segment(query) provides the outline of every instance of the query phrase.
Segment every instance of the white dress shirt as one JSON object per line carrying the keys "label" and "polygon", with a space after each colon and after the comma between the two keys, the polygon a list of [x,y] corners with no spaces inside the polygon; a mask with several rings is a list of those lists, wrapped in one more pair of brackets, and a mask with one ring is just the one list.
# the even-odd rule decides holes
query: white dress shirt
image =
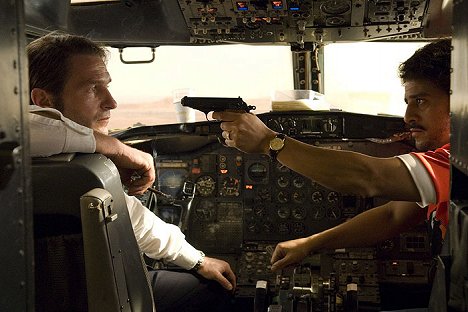
{"label": "white dress shirt", "polygon": [[[164,222],[141,203],[136,197],[124,194],[136,240],[142,252],[155,259],[162,259],[175,264],[185,269],[192,269],[200,258],[200,252],[187,242],[184,235],[177,226]],[[57,110],[50,108],[43,108],[36,106],[31,106],[29,115],[30,135],[30,149],[32,157],[42,157],[56,154],[77,152],[86,153],[94,153],[96,149],[96,142],[92,129],[80,125],[65,117]]]}

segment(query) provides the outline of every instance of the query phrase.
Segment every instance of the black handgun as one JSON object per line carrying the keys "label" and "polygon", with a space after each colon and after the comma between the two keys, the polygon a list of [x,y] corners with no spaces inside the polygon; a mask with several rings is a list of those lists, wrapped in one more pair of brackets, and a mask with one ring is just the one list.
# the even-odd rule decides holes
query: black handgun
{"label": "black handgun", "polygon": [[242,99],[241,97],[235,98],[229,98],[207,97],[190,97],[186,96],[181,99],[181,105],[188,107],[198,110],[204,113],[208,119],[208,113],[212,112],[216,112],[229,110],[233,110],[249,112],[256,109],[256,107],[251,105],[247,105]]}

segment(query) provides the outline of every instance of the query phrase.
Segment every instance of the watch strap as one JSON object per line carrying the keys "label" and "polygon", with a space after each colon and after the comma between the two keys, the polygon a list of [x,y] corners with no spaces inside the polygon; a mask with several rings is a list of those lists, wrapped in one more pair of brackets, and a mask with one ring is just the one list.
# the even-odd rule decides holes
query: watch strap
{"label": "watch strap", "polygon": [[272,149],[270,145],[269,151],[269,154],[272,159],[276,160],[278,154],[284,147],[284,142],[286,137],[285,134],[281,133],[277,133],[275,137],[281,139],[283,142],[283,147],[282,145],[281,149],[277,150]]}

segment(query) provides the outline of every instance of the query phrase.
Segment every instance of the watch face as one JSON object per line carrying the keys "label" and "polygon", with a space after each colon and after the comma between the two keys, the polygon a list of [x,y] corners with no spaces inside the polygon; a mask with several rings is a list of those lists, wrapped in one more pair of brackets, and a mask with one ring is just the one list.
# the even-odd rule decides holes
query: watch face
{"label": "watch face", "polygon": [[284,140],[280,138],[275,138],[270,141],[270,148],[275,151],[278,151],[282,149],[284,145]]}

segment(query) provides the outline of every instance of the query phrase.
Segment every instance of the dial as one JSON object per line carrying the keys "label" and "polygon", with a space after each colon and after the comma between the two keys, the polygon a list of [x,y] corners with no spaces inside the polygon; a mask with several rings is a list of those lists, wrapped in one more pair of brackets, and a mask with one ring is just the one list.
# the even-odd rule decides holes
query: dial
{"label": "dial", "polygon": [[263,232],[268,233],[269,233],[273,232],[274,228],[273,223],[269,221],[265,221],[262,225]]}
{"label": "dial", "polygon": [[206,221],[210,221],[214,219],[215,213],[215,205],[212,201],[208,200],[202,200],[198,205],[194,211],[195,215],[198,220]]}
{"label": "dial", "polygon": [[257,192],[255,199],[258,202],[263,202],[267,201],[267,202],[271,201],[271,197],[270,190],[266,188],[260,188]]}
{"label": "dial", "polygon": [[278,202],[283,203],[283,204],[289,202],[289,195],[288,193],[284,191],[280,191],[279,193],[278,191],[277,198]]}
{"label": "dial", "polygon": [[220,191],[220,195],[223,196],[239,196],[239,192],[240,184],[238,179],[231,177],[225,177],[222,182],[222,186]]}
{"label": "dial", "polygon": [[301,220],[306,218],[307,213],[304,207],[298,206],[299,207],[295,207],[292,211],[292,215],[294,219]]}
{"label": "dial", "polygon": [[216,184],[214,179],[210,176],[206,175],[207,176],[202,176],[197,179],[196,186],[196,190],[199,195],[205,197],[212,195],[215,189]]}
{"label": "dial", "polygon": [[305,202],[306,196],[304,192],[300,191],[294,191],[292,195],[293,202],[300,204]]}
{"label": "dial", "polygon": [[337,193],[333,191],[329,193],[328,192],[327,199],[330,203],[337,203],[339,201],[339,197],[338,193]]}
{"label": "dial", "polygon": [[300,177],[298,176],[293,179],[293,186],[297,188],[301,188],[304,187],[305,183],[305,181],[303,177]]}
{"label": "dial", "polygon": [[288,187],[290,183],[290,179],[288,177],[284,176],[279,176],[277,180],[277,185],[282,188],[284,188]]}
{"label": "dial", "polygon": [[255,214],[257,216],[262,218],[263,217],[266,215],[266,207],[263,205],[258,205],[253,208],[254,215]]}
{"label": "dial", "polygon": [[258,233],[259,232],[259,228],[258,224],[254,221],[251,221],[247,223],[247,228],[248,232],[254,233]]}
{"label": "dial", "polygon": [[312,201],[315,203],[320,203],[323,199],[323,195],[320,191],[316,191],[312,193]]}
{"label": "dial", "polygon": [[249,178],[253,181],[258,182],[262,181],[266,179],[268,174],[268,170],[266,166],[262,163],[256,162],[257,163],[252,163],[248,168],[248,169],[247,173]]}
{"label": "dial", "polygon": [[312,207],[311,212],[312,218],[315,220],[320,220],[324,218],[326,214],[326,210],[325,207],[321,206],[314,206],[316,207]]}
{"label": "dial", "polygon": [[322,3],[321,7],[320,7],[323,12],[327,14],[334,14],[332,15],[339,14],[343,14],[347,12],[351,9],[351,5],[349,1],[347,0],[330,0],[323,3]]}
{"label": "dial", "polygon": [[281,207],[277,209],[277,213],[278,217],[282,219],[288,219],[291,213],[289,207],[281,206]]}
{"label": "dial", "polygon": [[294,222],[292,226],[292,230],[294,234],[303,234],[305,231],[305,225],[301,222]]}
{"label": "dial", "polygon": [[338,220],[341,216],[341,209],[338,207],[331,206],[330,208],[329,206],[326,212],[326,215],[328,219],[333,220]]}

